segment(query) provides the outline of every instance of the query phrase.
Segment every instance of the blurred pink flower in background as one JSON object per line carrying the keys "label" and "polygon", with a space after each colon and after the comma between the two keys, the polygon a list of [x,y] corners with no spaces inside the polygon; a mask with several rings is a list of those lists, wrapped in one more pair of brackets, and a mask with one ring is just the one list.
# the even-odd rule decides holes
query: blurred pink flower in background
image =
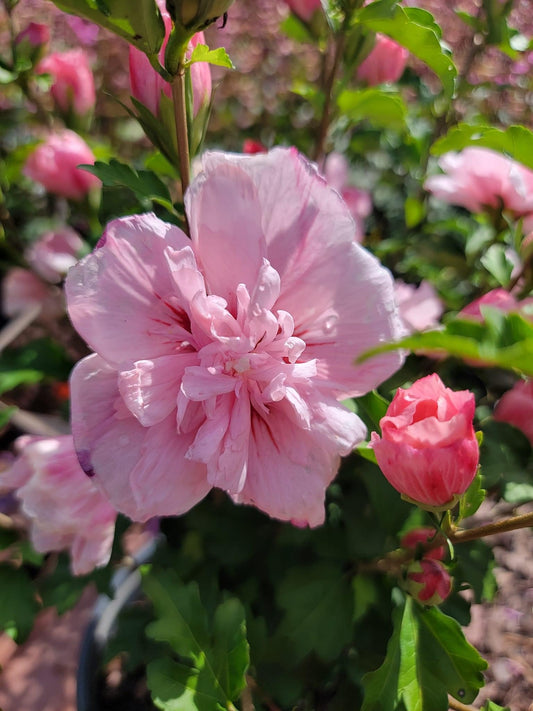
{"label": "blurred pink flower in background", "polygon": [[451,592],[452,586],[452,579],[447,569],[443,563],[439,561],[426,557],[421,560],[411,563],[407,570],[406,579],[406,588],[410,595],[423,604],[428,606],[441,604],[448,597]]}
{"label": "blurred pink flower in background", "polygon": [[494,419],[498,421],[509,423],[522,431],[528,438],[533,447],[533,380],[518,381],[512,389],[505,393],[498,402],[494,411]]}
{"label": "blurred pink flower in background", "polygon": [[78,233],[67,225],[60,229],[46,233],[26,250],[25,256],[32,269],[44,279],[52,283],[58,283],[66,274],[69,268],[77,262],[79,254],[84,247],[84,243]]}
{"label": "blurred pink flower in background", "polygon": [[64,18],[66,22],[78,39],[83,45],[92,46],[97,42],[100,30],[99,26],[94,23],[88,21],[76,16],[67,14],[65,13]]}
{"label": "blurred pink flower in background", "polygon": [[393,40],[386,36],[378,33],[376,36],[376,44],[372,50],[359,66],[356,71],[356,75],[358,80],[366,82],[370,86],[375,86],[383,83],[396,82],[403,74],[409,54],[407,50]]}
{"label": "blurred pink flower in background", "polygon": [[406,389],[399,388],[380,423],[382,436],[372,432],[371,443],[378,463],[389,483],[404,496],[424,507],[450,508],[459,496],[465,492],[476,474],[479,457],[479,449],[473,425],[475,406],[474,395],[468,391],[453,391],[445,387],[436,373],[417,380],[412,386]]}
{"label": "blurred pink flower in background", "polygon": [[116,513],[93,483],[80,468],[70,435],[49,438],[24,436],[15,441],[19,456],[11,467],[0,473],[0,492],[15,490],[15,495],[21,503],[21,509],[31,522],[31,539],[35,550],[42,553],[70,549],[72,572],[76,575],[88,574],[93,568],[106,565],[109,560],[113,541]]}
{"label": "blurred pink flower in background", "polygon": [[5,316],[12,318],[32,308],[41,307],[44,316],[57,317],[64,309],[64,302],[60,291],[43,282],[40,278],[31,271],[20,267],[15,267],[8,270],[2,281],[2,311]]}
{"label": "blurred pink flower in background", "polygon": [[533,211],[533,172],[515,161],[493,150],[480,147],[468,147],[459,153],[451,152],[444,155],[439,159],[439,165],[445,174],[428,177],[425,183],[425,189],[444,202],[464,207],[472,212],[481,212],[488,208],[509,210],[517,217],[525,215]]}
{"label": "blurred pink flower in background", "polygon": [[51,94],[60,110],[66,113],[72,110],[79,115],[83,115],[92,110],[95,104],[95,88],[93,74],[90,68],[87,55],[83,49],[74,49],[64,52],[54,52],[42,59],[36,70],[38,74],[50,74],[52,78]]}
{"label": "blurred pink flower in background", "polygon": [[[151,65],[146,55],[134,47],[129,48],[129,64],[131,91],[134,98],[146,106],[155,116],[159,116],[159,109],[162,91],[168,97],[172,96],[172,85],[163,79]],[[210,65],[206,62],[194,62],[190,68],[190,73],[193,95],[193,115],[197,114],[201,107],[209,103],[212,89],[212,83]],[[164,1],[158,0],[158,4],[165,26],[166,37],[159,54],[159,61],[164,64],[165,49],[172,26],[172,22],[170,16],[166,10]],[[192,37],[189,45],[188,56],[198,44],[205,44],[204,32],[199,32]]]}
{"label": "blurred pink flower in background", "polygon": [[284,0],[291,10],[295,14],[305,21],[309,21],[317,10],[321,10],[322,8],[321,0]]}
{"label": "blurred pink flower in background", "polygon": [[337,152],[332,152],[327,157],[324,164],[324,175],[329,185],[339,193],[347,205],[356,225],[356,242],[362,242],[364,238],[364,220],[372,213],[372,201],[369,193],[348,184],[349,180],[349,167],[348,162],[344,156]]}
{"label": "blurred pink flower in background", "polygon": [[100,184],[99,178],[76,166],[83,164],[94,164],[95,158],[90,148],[81,137],[72,131],[66,129],[58,133],[50,134],[43,143],[39,144],[28,158],[23,170],[24,175],[41,184],[47,191],[63,197],[79,200],[83,198],[89,191],[93,187]]}
{"label": "blurred pink flower in background", "polygon": [[444,310],[443,304],[433,286],[424,279],[417,288],[414,284],[407,284],[400,280],[395,280],[395,295],[398,305],[401,318],[407,330],[411,333],[415,331],[423,331],[437,326]]}
{"label": "blurred pink flower in background", "polygon": [[355,356],[377,343],[394,340],[400,332],[390,273],[354,241],[354,224],[345,205],[311,165],[292,148],[251,156],[210,152],[203,156],[203,168],[184,198],[193,241],[177,228],[148,215],[119,219],[108,225],[98,248],[70,271],[66,283],[69,312],[74,326],[96,352],[77,364],[71,379],[73,435],[83,469],[94,474],[114,505],[133,519],[146,520],[152,516],[182,514],[203,498],[213,486],[225,490],[236,502],[251,504],[275,518],[315,526],[324,521],[324,491],[337,472],[340,456],[348,454],[365,436],[364,424],[337,401],[370,390],[396,370],[401,362],[400,354],[385,354],[355,367]]}
{"label": "blurred pink flower in background", "polygon": [[479,322],[484,322],[484,317],[482,311],[483,306],[497,309],[505,313],[509,313],[513,312],[520,313],[527,318],[533,318],[533,297],[529,297],[519,302],[511,293],[502,288],[498,288],[492,290],[470,303],[459,312],[458,318],[470,318]]}

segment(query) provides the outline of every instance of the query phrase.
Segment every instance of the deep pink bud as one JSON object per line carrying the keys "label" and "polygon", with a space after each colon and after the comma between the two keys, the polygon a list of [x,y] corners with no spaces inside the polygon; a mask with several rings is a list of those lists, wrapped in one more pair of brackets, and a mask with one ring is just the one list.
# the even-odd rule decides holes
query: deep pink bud
{"label": "deep pink bud", "polygon": [[50,91],[59,109],[64,112],[73,111],[79,115],[83,115],[92,110],[95,104],[95,91],[94,80],[85,51],[81,49],[74,49],[62,53],[56,52],[49,55],[42,60],[37,67],[37,74],[51,74],[53,81]]}
{"label": "deep pink bud", "polygon": [[[435,537],[436,533],[435,529],[428,527],[420,527],[410,531],[403,536],[400,542],[401,547],[416,550],[417,544],[426,544]],[[430,549],[424,552],[423,557],[424,559],[429,558],[436,560],[442,560],[445,555],[445,547],[441,545]]]}
{"label": "deep pink bud", "polygon": [[377,34],[374,48],[357,69],[357,78],[361,81],[366,82],[369,86],[373,86],[388,82],[396,82],[402,75],[406,65],[409,54],[407,50],[388,37],[383,35]]}
{"label": "deep pink bud", "polygon": [[[151,65],[146,55],[135,47],[130,47],[129,56],[130,80],[132,96],[147,107],[155,116],[159,116],[159,109],[162,92],[170,98],[172,94],[171,84],[164,80]],[[197,114],[201,107],[209,102],[211,96],[212,84],[210,66],[205,62],[195,62],[189,67],[193,93],[193,115]],[[159,62],[164,65],[164,58],[165,50],[172,27],[172,21],[162,2],[157,2],[164,22],[166,36],[159,54]],[[188,51],[188,57],[196,45],[205,43],[204,32],[198,32],[191,38]]]}
{"label": "deep pink bud", "polygon": [[441,561],[425,558],[421,560],[413,562],[408,568],[406,578],[406,591],[421,603],[428,606],[441,604],[450,594],[452,587],[452,579],[447,569]]}
{"label": "deep pink bud", "polygon": [[99,179],[88,172],[77,167],[81,164],[94,164],[95,158],[91,150],[82,138],[72,131],[64,129],[62,132],[51,135],[31,153],[27,160],[23,171],[26,176],[43,185],[47,191],[65,197],[78,200],[83,198],[93,186],[99,184]]}
{"label": "deep pink bud", "polygon": [[50,34],[48,26],[40,23],[30,22],[28,26],[17,35],[15,42],[18,45],[26,41],[31,47],[37,48],[47,44],[50,39]]}
{"label": "deep pink bud", "polygon": [[291,11],[305,21],[309,21],[317,10],[322,9],[321,0],[284,0],[291,10]]}
{"label": "deep pink bud", "polygon": [[371,443],[379,465],[390,484],[405,497],[426,508],[444,509],[452,507],[459,496],[464,493],[475,476],[479,459],[479,449],[473,425],[475,405],[474,395],[468,391],[455,392],[445,387],[436,373],[416,381],[408,390],[399,388],[385,415],[380,422],[382,436],[372,432]]}
{"label": "deep pink bud", "polygon": [[506,422],[521,430],[528,438],[533,447],[533,380],[527,381],[520,381],[515,384],[513,388],[504,394],[497,404],[494,413],[494,419],[502,422]]}

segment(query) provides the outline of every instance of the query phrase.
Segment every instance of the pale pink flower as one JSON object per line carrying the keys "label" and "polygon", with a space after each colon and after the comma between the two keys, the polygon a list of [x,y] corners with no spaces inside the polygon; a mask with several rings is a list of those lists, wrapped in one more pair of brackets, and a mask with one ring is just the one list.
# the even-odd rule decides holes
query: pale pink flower
{"label": "pale pink flower", "polygon": [[354,224],[343,202],[304,158],[291,148],[251,156],[207,152],[203,159],[203,171],[193,182],[184,199],[193,241],[177,228],[150,215],[128,217],[109,224],[98,248],[69,272],[66,284],[69,312],[75,327],[97,353],[79,362],[71,378],[73,432],[82,468],[94,475],[114,505],[133,519],[146,520],[152,516],[182,514],[204,497],[213,486],[225,490],[237,502],[252,504],[274,517],[314,526],[324,522],[324,491],[336,474],[340,458],[364,438],[365,427],[337,400],[369,391],[398,368],[401,356],[384,354],[355,367],[355,356],[377,343],[395,340],[400,332],[391,276],[370,254],[354,243]]}
{"label": "pale pink flower", "polygon": [[36,275],[32,271],[14,266],[7,272],[2,281],[2,311],[5,316],[12,318],[34,307],[40,306],[45,316],[55,317],[64,311],[64,304],[61,292],[56,288],[45,283]]}
{"label": "pale pink flower", "polygon": [[98,489],[80,468],[70,435],[49,438],[25,436],[15,441],[19,455],[11,467],[0,473],[0,492],[16,490],[15,494],[21,503],[21,509],[31,522],[31,541],[37,551],[42,553],[70,549],[72,571],[76,575],[89,573],[93,568],[106,565],[109,560],[113,541],[116,513]]}
{"label": "pale pink flower", "polygon": [[[162,91],[168,97],[172,96],[171,84],[164,80],[151,65],[146,55],[134,47],[130,45],[129,58],[130,80],[132,95],[149,109],[154,115],[158,117]],[[193,98],[193,112],[195,116],[203,106],[209,103],[212,89],[212,83],[210,65],[206,62],[194,62],[190,68],[190,74]],[[157,1],[165,26],[166,36],[159,54],[159,61],[164,65],[164,54],[169,35],[172,29],[172,22],[163,1]],[[198,32],[191,38],[188,51],[188,56],[198,44],[205,44],[204,32]]]}
{"label": "pale pink flower", "polygon": [[506,422],[520,429],[528,438],[533,447],[533,380],[518,381],[512,389],[505,393],[498,402],[494,411],[494,419],[502,422]]}
{"label": "pale pink flower", "polygon": [[51,283],[59,283],[67,272],[78,260],[78,256],[85,244],[78,233],[68,226],[45,234],[25,251],[25,257],[32,269],[44,279]]}
{"label": "pale pink flower", "polygon": [[37,74],[48,74],[52,76],[51,94],[59,109],[64,112],[74,111],[77,115],[83,115],[92,110],[95,104],[95,88],[93,76],[86,53],[83,49],[79,48],[61,52],[55,52],[42,59],[36,69]]}
{"label": "pale pink flower", "polygon": [[473,425],[475,406],[474,395],[468,391],[453,391],[445,387],[438,375],[432,374],[417,381],[408,389],[399,388],[380,424],[382,436],[372,432],[371,442],[378,464],[390,484],[403,495],[424,507],[435,508],[451,508],[457,498],[465,492],[476,474],[479,458],[479,449]]}
{"label": "pale pink flower", "polygon": [[290,7],[291,11],[305,21],[311,20],[315,12],[322,9],[321,0],[285,0],[285,3]]}
{"label": "pale pink flower", "polygon": [[349,186],[349,169],[348,162],[342,154],[333,152],[328,155],[324,164],[324,175],[329,185],[339,193],[347,205],[354,220],[356,227],[356,234],[355,238],[358,243],[362,242],[364,237],[364,221],[372,213],[372,201],[369,193],[353,186]]}
{"label": "pale pink flower", "polygon": [[408,332],[423,331],[436,327],[444,310],[443,304],[433,286],[424,279],[418,287],[414,285],[395,280],[395,295],[402,320]]}
{"label": "pale pink flower", "polygon": [[464,207],[472,212],[481,212],[488,208],[509,210],[517,218],[533,211],[533,172],[510,158],[490,149],[481,147],[468,147],[459,153],[451,152],[444,155],[439,159],[439,165],[445,174],[429,177],[425,183],[425,189],[444,202]]}
{"label": "pale pink flower", "polygon": [[72,131],[66,129],[58,133],[49,135],[45,141],[37,146],[35,150],[29,155],[23,170],[24,175],[43,185],[47,191],[68,198],[80,200],[87,194],[92,187],[101,183],[97,177],[82,169],[77,168],[81,164],[94,164],[95,158],[91,150],[82,138]]}
{"label": "pale pink flower", "polygon": [[404,71],[409,54],[407,50],[393,40],[386,36],[378,33],[376,36],[376,43],[373,49],[360,65],[357,69],[356,74],[358,80],[366,82],[370,86],[375,86],[383,83],[394,82],[398,81]]}

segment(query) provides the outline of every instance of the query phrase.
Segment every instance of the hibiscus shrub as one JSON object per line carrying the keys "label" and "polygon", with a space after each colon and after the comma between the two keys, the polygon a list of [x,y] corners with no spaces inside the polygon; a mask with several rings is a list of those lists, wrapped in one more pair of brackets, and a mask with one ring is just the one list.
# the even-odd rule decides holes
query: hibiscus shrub
{"label": "hibiscus shrub", "polygon": [[[285,0],[138,0],[134,3],[86,0],[8,1],[0,18],[7,49],[1,58],[0,205],[3,328],[0,332],[2,459],[0,467],[0,628],[22,643],[43,607],[69,610],[90,583],[112,598],[128,570],[139,585],[98,657],[99,672],[81,665],[79,708],[99,708],[104,665],[117,658],[128,683],[143,675],[146,709],[444,711],[481,703],[486,711],[503,708],[483,695],[488,665],[464,634],[472,604],[492,601],[496,592],[491,534],[533,525],[533,514],[514,509],[533,500],[532,426],[533,398],[533,133],[522,124],[531,89],[532,29],[521,1],[467,3],[458,14],[428,0]],[[149,539],[151,555],[126,548],[124,531]]]}

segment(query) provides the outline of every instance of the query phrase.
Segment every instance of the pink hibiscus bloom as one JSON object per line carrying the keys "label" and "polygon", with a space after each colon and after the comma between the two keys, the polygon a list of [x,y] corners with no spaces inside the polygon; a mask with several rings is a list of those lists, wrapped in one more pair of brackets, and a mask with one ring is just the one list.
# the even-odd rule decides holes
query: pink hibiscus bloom
{"label": "pink hibiscus bloom", "polygon": [[365,426],[337,400],[366,393],[394,372],[402,362],[399,354],[385,354],[355,367],[354,358],[375,344],[396,339],[402,331],[394,303],[392,275],[354,241],[354,224],[341,198],[294,149],[277,149],[253,156],[212,153],[204,155],[203,169],[184,197],[193,240],[177,228],[150,215],[126,217],[109,224],[98,248],[70,271],[66,285],[69,313],[76,328],[96,352],[77,364],[71,379],[73,433],[82,468],[97,480],[115,507],[135,520],[146,520],[153,516],[182,514],[202,499],[213,486],[224,490],[237,502],[252,504],[275,518],[316,526],[324,521],[324,492],[336,473],[340,459],[365,437]]}
{"label": "pink hibiscus bloom", "polygon": [[447,153],[439,159],[439,165],[445,173],[429,177],[425,183],[425,189],[441,200],[450,204],[462,206],[472,212],[482,212],[487,208],[510,210],[517,218],[533,211],[533,172],[514,160],[488,148],[478,147],[467,147],[459,153],[453,152]]}
{"label": "pink hibiscus bloom", "polygon": [[11,467],[0,473],[0,493],[16,490],[15,495],[21,504],[21,510],[29,518],[31,542],[36,550],[43,553],[70,549],[72,572],[76,575],[88,574],[94,567],[105,566],[110,558],[115,528],[116,512],[93,483],[84,474],[77,459],[71,435],[50,438],[25,436],[16,439],[16,445],[19,455]]}

